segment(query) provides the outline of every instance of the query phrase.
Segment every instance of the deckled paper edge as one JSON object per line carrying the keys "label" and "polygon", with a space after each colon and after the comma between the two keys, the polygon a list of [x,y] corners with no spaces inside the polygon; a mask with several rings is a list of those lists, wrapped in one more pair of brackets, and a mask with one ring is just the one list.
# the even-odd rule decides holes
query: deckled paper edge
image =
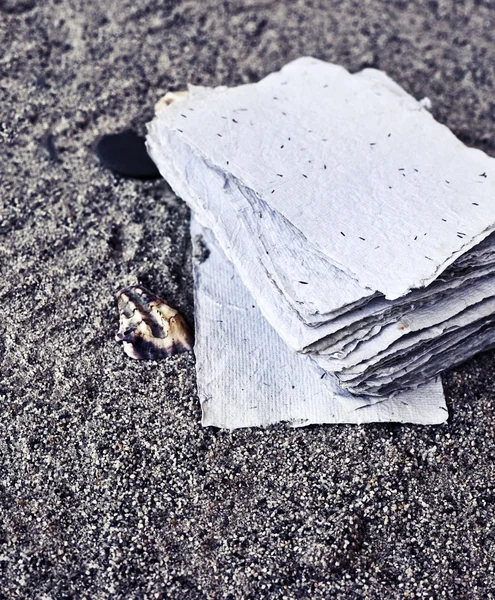
{"label": "deckled paper edge", "polygon": [[[302,398],[298,409],[299,415],[288,413],[284,416],[266,420],[262,422],[253,415],[238,415],[237,420],[233,418],[233,412],[229,411],[228,403],[216,402],[214,398],[209,397],[203,387],[202,374],[203,360],[209,361],[215,358],[210,354],[204,359],[201,355],[201,346],[196,346],[198,393],[202,408],[202,425],[230,429],[249,427],[266,427],[281,423],[291,427],[299,427],[314,424],[359,424],[379,422],[389,422],[434,425],[444,423],[448,417],[448,412],[443,394],[441,382],[438,378],[415,391],[410,391],[390,399],[377,399],[372,403],[360,397],[333,398],[333,404],[329,398],[328,406],[321,405],[316,412],[309,402]],[[195,314],[197,326],[201,327],[199,321],[201,317],[201,263],[194,261],[195,299]],[[322,370],[314,365],[309,357],[297,355],[314,373],[315,385],[324,385],[321,379]],[[205,232],[193,216],[191,220],[191,233],[193,238]],[[301,414],[301,405],[306,404],[313,413],[308,416]],[[222,255],[226,267],[233,269],[226,257]],[[254,302],[246,288],[247,302]],[[426,420],[417,416],[428,414],[430,418]],[[290,349],[283,346],[286,351],[292,354]],[[261,399],[258,395],[257,402]]]}

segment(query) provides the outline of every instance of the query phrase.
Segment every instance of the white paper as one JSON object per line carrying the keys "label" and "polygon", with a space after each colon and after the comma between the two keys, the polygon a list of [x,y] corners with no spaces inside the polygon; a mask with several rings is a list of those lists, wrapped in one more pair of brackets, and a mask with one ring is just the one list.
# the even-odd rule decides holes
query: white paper
{"label": "white paper", "polygon": [[415,345],[425,340],[440,336],[447,330],[464,326],[484,317],[495,311],[495,275],[480,280],[477,280],[470,285],[452,292],[433,304],[424,306],[412,311],[396,322],[387,324],[381,328],[379,332],[370,339],[362,342],[351,352],[342,358],[337,359],[327,358],[326,366],[328,370],[342,372],[342,377],[363,372],[368,366],[373,365],[406,347],[413,351]]}
{"label": "white paper", "polygon": [[194,265],[195,287],[196,360],[198,391],[202,406],[203,425],[232,429],[253,426],[266,426],[282,422],[295,426],[324,423],[406,422],[410,423],[433,424],[444,422],[448,416],[440,380],[432,381],[413,392],[402,393],[390,399],[374,399],[357,397],[339,388],[335,378],[326,374],[307,357],[290,351],[276,333],[266,322],[249,293],[242,283],[233,266],[221,252],[209,231],[203,229],[193,220],[191,227],[192,238],[201,233],[210,254],[204,262]]}
{"label": "white paper", "polygon": [[[412,371],[411,365],[416,362],[417,358],[425,354],[426,349],[436,349],[439,353],[449,347],[465,345],[464,341],[474,332],[486,328],[486,324],[491,321],[495,312],[495,298],[489,298],[451,319],[425,330],[404,337],[375,357],[357,365],[343,370],[339,372],[339,378],[345,386],[348,382],[354,385],[373,377],[389,376],[404,367]],[[442,365],[446,364],[446,369],[456,362],[449,363],[436,356],[431,361]]]}
{"label": "white paper", "polygon": [[309,58],[301,58],[256,84],[205,91],[192,88],[190,96],[159,112],[156,124],[180,133],[186,143],[217,169],[249,189],[281,214],[335,265],[368,289],[375,290],[392,299],[433,281],[449,264],[488,235],[495,228],[495,160],[480,151],[467,148],[447,128],[436,122],[423,107],[382,72],[371,69],[352,75],[341,67]]}
{"label": "white paper", "polygon": [[[220,171],[208,170],[200,170],[201,164],[189,151],[187,146],[177,146],[173,144],[174,136],[166,131],[158,131],[152,130],[148,137],[149,150],[161,173],[177,194],[187,202],[201,224],[213,230],[224,253],[235,265],[243,281],[257,301],[264,316],[277,330],[279,334],[289,346],[296,350],[301,350],[318,341],[322,337],[335,331],[331,324],[325,324],[317,328],[308,327],[301,319],[266,269],[263,260],[264,251],[260,253],[256,238],[248,234],[242,221],[236,213],[229,201],[233,187]],[[345,287],[344,281],[353,281],[343,273],[340,279],[336,270],[329,273],[328,282],[337,289]],[[360,297],[360,293],[352,296],[353,301]],[[342,286],[337,285],[342,279]]]}
{"label": "white paper", "polygon": [[[304,415],[286,406],[300,407],[300,397],[279,373],[305,371],[300,377],[318,407],[305,409],[310,422],[321,422],[321,384],[314,380],[315,360],[329,372],[335,371],[351,393],[367,393],[360,401],[369,404],[373,394],[395,393],[402,386],[414,387],[460,358],[495,341],[493,329],[485,328],[486,298],[494,295],[495,239],[495,203],[493,199],[494,161],[483,153],[466,148],[444,127],[435,122],[413,98],[379,71],[368,70],[352,76],[339,67],[303,58],[257,84],[231,89],[191,88],[190,93],[158,112],[147,137],[148,150],[171,187],[189,204],[201,224],[211,229],[225,255],[232,263],[265,318],[281,337],[276,343],[289,354],[281,354],[284,366],[274,361],[256,367],[271,389],[273,423],[290,413],[298,423]],[[228,368],[248,379],[247,389],[230,391],[241,404],[251,393],[258,376],[241,369],[242,352],[234,349],[233,334],[244,327],[238,323],[219,337],[210,327],[197,346],[206,349],[203,367],[198,360],[198,387],[203,398],[215,397],[215,420],[224,420],[228,405],[225,395],[232,382]],[[332,422],[352,422],[351,395],[337,386],[335,377],[326,375],[323,381],[343,406],[332,410]],[[226,345],[235,359],[211,367],[213,341]],[[205,299],[196,306],[207,323],[213,307],[204,312]],[[472,319],[462,319],[466,306],[472,306]],[[294,355],[284,344],[306,353],[308,357]],[[449,180],[438,180],[441,170],[448,171]],[[234,292],[215,289],[216,298]],[[366,408],[372,420],[383,420],[370,409]],[[471,339],[476,327],[482,332],[478,340]],[[389,399],[383,401],[384,411],[393,405]],[[256,332],[264,347],[265,333]],[[240,423],[249,421],[245,409]],[[364,142],[374,136],[378,142]]]}
{"label": "white paper", "polygon": [[411,360],[396,363],[390,370],[390,374],[379,373],[380,377],[370,377],[362,382],[345,382],[346,387],[353,393],[365,393],[381,397],[404,389],[415,388],[421,381],[425,381],[448,368],[463,362],[479,352],[495,347],[495,319],[486,319],[473,325],[454,332],[439,339],[434,339],[428,344]]}

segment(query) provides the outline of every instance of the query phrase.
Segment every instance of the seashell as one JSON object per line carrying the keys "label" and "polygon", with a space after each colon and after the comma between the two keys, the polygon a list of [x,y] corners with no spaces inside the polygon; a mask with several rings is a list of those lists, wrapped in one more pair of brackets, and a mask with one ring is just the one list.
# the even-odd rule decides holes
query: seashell
{"label": "seashell", "polygon": [[165,108],[175,101],[179,101],[184,99],[188,96],[189,92],[188,90],[182,90],[180,91],[172,92],[168,92],[161,98],[156,102],[155,107],[155,114],[164,108]]}
{"label": "seashell", "polygon": [[120,328],[114,339],[123,344],[125,353],[130,357],[136,359],[159,360],[183,352],[192,351],[193,345],[193,337],[184,319],[177,310],[171,307],[161,298],[153,294],[141,285],[129,287],[121,290],[117,293],[118,308],[120,316]]}

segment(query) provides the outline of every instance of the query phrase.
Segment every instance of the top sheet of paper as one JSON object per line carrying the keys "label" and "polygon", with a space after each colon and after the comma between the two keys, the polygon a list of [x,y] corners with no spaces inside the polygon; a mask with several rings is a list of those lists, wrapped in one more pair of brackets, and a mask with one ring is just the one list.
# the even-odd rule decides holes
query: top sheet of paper
{"label": "top sheet of paper", "polygon": [[231,88],[192,88],[189,97],[158,112],[158,118],[180,134],[211,165],[246,186],[287,219],[336,265],[366,287],[393,299],[433,281],[448,265],[495,229],[495,160],[478,150],[466,148],[447,128],[436,122],[421,105],[381,71],[370,69],[351,75],[341,67],[310,58],[301,58],[258,83]]}

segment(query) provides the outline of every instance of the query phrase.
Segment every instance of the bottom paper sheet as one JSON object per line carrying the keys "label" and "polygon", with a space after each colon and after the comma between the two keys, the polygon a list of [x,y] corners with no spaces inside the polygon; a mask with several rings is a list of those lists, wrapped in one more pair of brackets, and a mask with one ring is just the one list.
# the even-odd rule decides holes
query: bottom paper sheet
{"label": "bottom paper sheet", "polygon": [[208,249],[209,257],[194,265],[196,339],[195,346],[198,392],[202,406],[202,425],[230,429],[286,423],[291,426],[330,423],[400,422],[422,424],[438,424],[447,420],[448,414],[440,379],[433,380],[418,388],[389,397],[378,397],[355,396],[340,388],[336,379],[316,365],[310,357],[293,352],[265,320],[252,297],[241,281],[234,268],[219,248],[212,233],[198,224],[193,217],[191,227],[192,238],[200,236]]}

